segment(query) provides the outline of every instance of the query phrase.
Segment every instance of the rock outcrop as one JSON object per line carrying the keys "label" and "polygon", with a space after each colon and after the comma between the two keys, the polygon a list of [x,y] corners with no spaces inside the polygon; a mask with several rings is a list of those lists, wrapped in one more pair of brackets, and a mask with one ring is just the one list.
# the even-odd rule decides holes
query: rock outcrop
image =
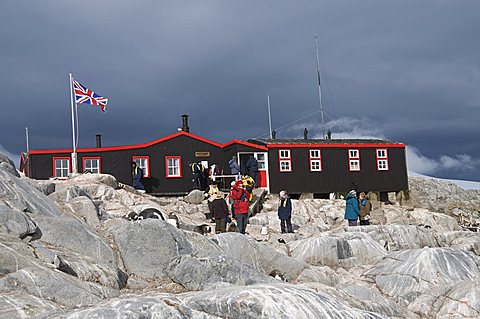
{"label": "rock outcrop", "polygon": [[[342,199],[312,199],[292,200],[294,233],[281,235],[277,213],[278,197],[257,193],[256,209],[247,228],[248,235],[233,233],[214,234],[214,226],[205,216],[208,208],[203,192],[195,190],[183,198],[166,197],[160,198],[136,192],[129,186],[119,184],[113,176],[102,174],[79,174],[67,180],[35,181],[19,175],[11,161],[0,153],[0,318],[245,318],[471,318],[480,317],[480,236],[462,227],[462,218],[479,219],[480,192],[466,191],[444,182],[410,177],[410,192],[403,194],[401,203],[409,206],[375,203],[370,226],[348,227],[343,219],[345,203]],[[123,218],[128,212],[138,213],[147,208],[158,209],[163,219],[147,219],[136,222]],[[213,231],[204,235],[197,233],[199,226],[212,227]],[[178,228],[167,222],[170,213],[178,219]]]}

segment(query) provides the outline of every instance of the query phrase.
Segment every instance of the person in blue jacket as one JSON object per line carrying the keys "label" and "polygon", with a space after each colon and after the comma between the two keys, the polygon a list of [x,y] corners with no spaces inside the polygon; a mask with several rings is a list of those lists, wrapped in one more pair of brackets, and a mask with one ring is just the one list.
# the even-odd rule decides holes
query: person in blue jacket
{"label": "person in blue jacket", "polygon": [[282,233],[293,233],[293,230],[291,222],[292,204],[290,198],[286,192],[287,191],[281,191],[279,195],[280,195],[280,202],[278,210],[278,216],[281,222],[280,224]]}
{"label": "person in blue jacket", "polygon": [[348,220],[348,225],[351,226],[357,226],[357,222],[359,215],[359,206],[358,201],[356,197],[356,192],[355,190],[351,190],[347,195],[346,200],[345,216],[344,218]]}
{"label": "person in blue jacket", "polygon": [[235,155],[234,155],[228,163],[231,171],[232,176],[233,175],[239,175],[240,173],[240,168],[237,162],[237,159]]}

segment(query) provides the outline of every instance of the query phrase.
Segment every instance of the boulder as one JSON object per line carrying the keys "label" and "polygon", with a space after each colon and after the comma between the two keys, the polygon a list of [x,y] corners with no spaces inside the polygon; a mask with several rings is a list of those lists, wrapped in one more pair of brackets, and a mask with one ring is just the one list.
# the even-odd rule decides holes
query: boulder
{"label": "boulder", "polygon": [[93,202],[89,197],[83,196],[79,196],[69,201],[66,205],[74,215],[78,217],[91,227],[95,228],[101,226],[101,224],[98,216],[98,212],[97,208]]}
{"label": "boulder", "polygon": [[225,318],[242,318],[246,319],[269,318],[286,318],[307,319],[313,318],[338,319],[378,319],[387,317],[380,314],[360,310],[341,303],[332,298],[326,294],[304,287],[287,284],[261,284],[249,286],[220,288],[215,290],[206,290],[199,292],[193,292],[176,295],[150,293],[146,296],[128,296],[118,300],[111,301],[74,313],[62,315],[62,318],[76,319],[89,318],[171,318],[175,319],[194,318],[212,319]]}
{"label": "boulder", "polygon": [[56,248],[58,249],[42,247],[39,243],[35,242],[31,245],[35,247],[35,252],[39,259],[45,263],[53,266],[60,271],[78,278],[83,281],[92,282],[107,287],[115,289],[121,289],[125,287],[127,282],[127,275],[115,264],[109,264],[105,263],[100,260],[91,258],[66,249]]}
{"label": "boulder", "polygon": [[[328,233],[321,236],[313,237],[291,242],[289,244],[291,255],[294,258],[308,263],[312,265],[324,265],[332,267],[336,267],[340,265],[348,267],[361,265],[372,264],[383,257],[387,252],[382,246],[372,239],[369,235],[357,233],[353,236],[348,233]],[[350,266],[345,261],[355,256],[355,262]]]}
{"label": "boulder", "polygon": [[75,218],[61,217],[54,218],[43,216],[38,216],[33,219],[38,226],[41,232],[39,241],[47,245],[52,244],[56,246],[65,248],[78,253],[111,265],[116,265],[118,260],[117,254],[106,240],[101,237],[96,231],[83,222]]}
{"label": "boulder", "polygon": [[37,189],[30,183],[24,180],[14,176],[4,170],[0,170],[0,204],[12,208],[13,210],[49,216],[60,216],[64,214],[53,201]]}
{"label": "boulder", "polygon": [[204,199],[205,199],[204,192],[197,189],[193,189],[188,195],[183,198],[184,201],[190,204],[201,204]]}
{"label": "boulder", "polygon": [[5,233],[0,233],[0,276],[15,272],[23,268],[29,267],[33,267],[38,265],[35,254],[31,248],[17,238]]}
{"label": "boulder", "polygon": [[285,276],[288,281],[294,281],[305,269],[310,268],[308,264],[277,252],[268,245],[264,244],[263,245],[246,236],[239,233],[223,233],[212,236],[212,240],[218,244],[228,256],[235,258],[249,265],[258,271],[268,275],[274,270],[278,270]]}
{"label": "boulder", "polygon": [[447,248],[423,248],[425,249],[408,250],[391,253],[385,257],[363,275],[374,280],[377,286],[383,294],[396,298],[404,305],[414,300],[419,296],[425,294],[436,296],[442,294],[451,287],[460,282],[466,280],[478,281],[480,277],[480,258],[471,253],[459,249]]}
{"label": "boulder", "polygon": [[103,184],[115,189],[119,188],[118,182],[114,176],[107,174],[78,174],[72,177],[71,182],[74,183],[79,184],[86,183]]}
{"label": "boulder", "polygon": [[2,293],[0,296],[0,319],[25,318],[50,318],[57,314],[63,314],[63,311],[59,309],[58,304],[35,296],[23,293],[14,292],[12,293]]}
{"label": "boulder", "polygon": [[173,258],[183,254],[188,254],[193,252],[193,246],[186,238],[182,231],[174,227],[168,223],[157,219],[146,219],[139,222],[132,222],[125,220],[113,225],[109,230],[113,237],[117,245],[125,267],[128,274],[133,274],[145,278],[161,278],[165,277],[165,271],[170,262]]}
{"label": "boulder", "polygon": [[0,153],[0,170],[2,170],[16,177],[20,177],[20,176],[18,172],[15,167],[15,165],[12,160],[2,153]]}
{"label": "boulder", "polygon": [[439,247],[433,232],[429,229],[423,227],[412,225],[370,225],[368,226],[349,227],[345,229],[348,232],[361,232],[369,234],[370,236],[388,251],[395,251],[409,249],[416,249],[426,247]]}
{"label": "boulder", "polygon": [[275,281],[272,277],[260,273],[254,269],[249,265],[243,263],[224,254],[216,252],[198,252],[198,253],[183,255],[173,259],[167,269],[168,276],[174,281],[180,284],[189,290],[203,290],[209,285],[224,282],[242,286]]}
{"label": "boulder", "polygon": [[13,292],[29,294],[43,299],[50,300],[60,305],[67,307],[79,307],[97,304],[102,299],[118,296],[118,291],[104,287],[91,283],[83,282],[79,279],[61,272],[48,269],[44,267],[28,267],[0,278],[0,292],[5,293],[13,293]]}
{"label": "boulder", "polygon": [[33,235],[37,230],[37,225],[31,220],[29,216],[22,212],[12,210],[10,208],[0,204],[0,232],[5,232],[21,239],[25,238],[26,236]]}

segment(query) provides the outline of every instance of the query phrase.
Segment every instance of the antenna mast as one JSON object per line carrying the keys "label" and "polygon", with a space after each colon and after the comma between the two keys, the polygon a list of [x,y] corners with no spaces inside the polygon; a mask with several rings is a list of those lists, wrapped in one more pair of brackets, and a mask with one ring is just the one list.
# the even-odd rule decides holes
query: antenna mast
{"label": "antenna mast", "polygon": [[322,98],[321,86],[320,67],[319,63],[318,42],[318,38],[316,34],[314,37],[315,38],[316,52],[317,71],[318,83],[319,100],[321,117],[321,121],[322,135],[324,139],[325,137],[324,117]]}
{"label": "antenna mast", "polygon": [[272,136],[272,128],[271,119],[270,102],[269,95],[267,95],[268,114],[269,120],[269,129],[270,135],[269,133],[270,139],[274,138]]}

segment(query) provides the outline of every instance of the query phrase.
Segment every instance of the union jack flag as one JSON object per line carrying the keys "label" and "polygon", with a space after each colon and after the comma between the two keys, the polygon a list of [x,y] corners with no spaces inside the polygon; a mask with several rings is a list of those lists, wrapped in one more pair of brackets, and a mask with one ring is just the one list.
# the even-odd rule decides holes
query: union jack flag
{"label": "union jack flag", "polygon": [[101,108],[104,113],[108,102],[108,98],[103,97],[97,94],[91,90],[86,88],[77,81],[73,80],[74,89],[75,97],[75,102],[76,104],[80,104],[84,103],[94,105],[99,105]]}

